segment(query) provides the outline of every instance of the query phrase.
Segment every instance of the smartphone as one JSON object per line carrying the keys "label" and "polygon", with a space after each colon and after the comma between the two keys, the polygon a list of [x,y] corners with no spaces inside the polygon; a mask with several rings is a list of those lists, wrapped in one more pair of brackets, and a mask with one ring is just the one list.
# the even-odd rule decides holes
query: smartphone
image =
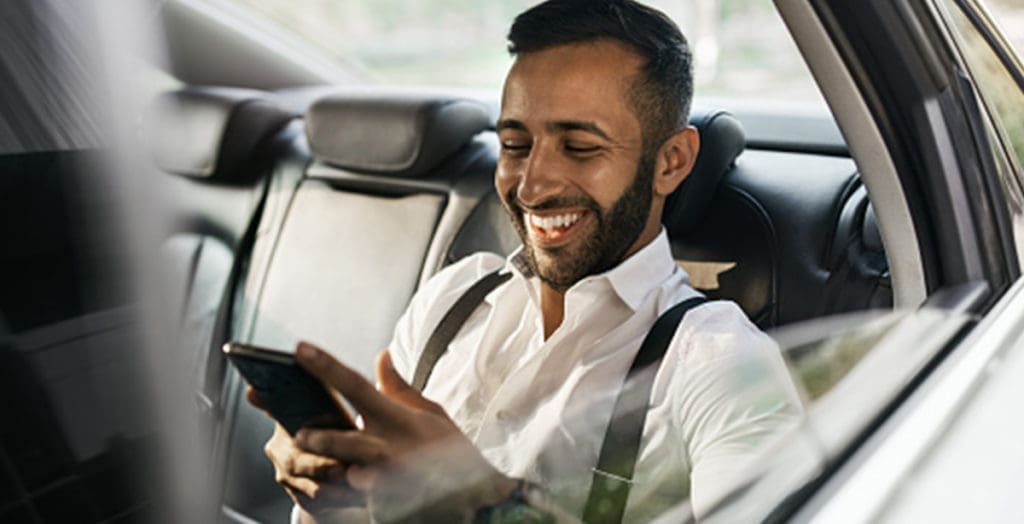
{"label": "smartphone", "polygon": [[302,427],[336,429],[355,429],[355,424],[337,398],[317,379],[296,363],[291,353],[235,342],[228,342],[223,347],[223,351],[232,364],[255,390],[270,415],[293,437]]}

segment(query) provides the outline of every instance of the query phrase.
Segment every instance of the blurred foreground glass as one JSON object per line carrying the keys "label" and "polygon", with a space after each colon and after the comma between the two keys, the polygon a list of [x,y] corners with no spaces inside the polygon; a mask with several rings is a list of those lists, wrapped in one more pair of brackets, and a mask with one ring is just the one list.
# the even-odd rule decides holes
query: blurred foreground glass
{"label": "blurred foreground glass", "polygon": [[[0,522],[41,522],[188,521],[188,514],[175,512],[177,482],[164,480],[168,464],[186,465],[199,450],[162,454],[189,424],[172,401],[162,405],[159,384],[173,388],[178,373],[158,352],[159,328],[147,299],[160,293],[151,286],[152,251],[148,242],[154,198],[134,156],[133,108],[137,57],[126,54],[151,48],[153,37],[145,21],[154,17],[142,4],[108,0],[14,0],[0,3],[0,226],[5,247],[0,252],[0,390],[5,408],[0,426]],[[202,506],[203,478],[194,476],[185,489],[192,503]]]}

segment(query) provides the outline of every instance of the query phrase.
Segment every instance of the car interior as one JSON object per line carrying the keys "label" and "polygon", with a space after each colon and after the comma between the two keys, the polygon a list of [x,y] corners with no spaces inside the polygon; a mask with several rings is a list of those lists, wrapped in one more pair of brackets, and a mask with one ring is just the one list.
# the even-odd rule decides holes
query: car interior
{"label": "car interior", "polygon": [[[321,346],[367,377],[413,294],[438,271],[476,252],[510,255],[521,243],[496,192],[498,88],[450,82],[442,51],[402,54],[408,42],[370,53],[437,76],[428,87],[380,76],[344,53],[317,55],[315,46],[275,27],[295,6],[245,0],[159,0],[111,10],[116,16],[82,25],[93,4],[55,9],[56,3],[11,4],[3,16],[17,60],[0,57],[0,72],[13,78],[0,87],[11,107],[1,108],[0,137],[0,209],[8,248],[0,254],[0,382],[12,407],[0,436],[0,521],[48,522],[165,520],[164,512],[238,523],[284,521],[293,509],[263,449],[274,422],[245,399],[246,383],[222,355],[227,340],[290,352],[302,340]],[[913,444],[928,448],[974,385],[958,375],[942,376],[944,367],[970,363],[977,378],[991,373],[1007,333],[1015,310],[993,306],[1020,276],[1016,252],[1006,245],[1024,231],[1020,202],[1002,210],[1015,161],[996,158],[1002,123],[978,119],[980,77],[932,42],[942,36],[919,21],[980,13],[973,0],[939,1],[955,13],[877,2],[855,7],[839,2],[775,0],[729,14],[748,32],[751,12],[771,15],[775,33],[745,60],[790,73],[770,58],[788,51],[820,100],[781,102],[760,95],[757,76],[738,75],[746,94],[697,93],[690,121],[702,138],[693,172],[666,202],[663,221],[675,260],[694,287],[714,300],[732,300],[778,343],[804,401],[802,426],[719,505],[737,507],[707,519],[784,521],[824,506],[808,498],[852,477],[841,469],[902,460],[880,484],[885,467],[855,472],[861,482],[828,513],[846,521],[850,507],[870,521],[901,484],[916,471],[921,450],[907,454],[907,440],[888,442],[889,455],[869,456],[906,411],[921,407],[926,431],[910,435]],[[98,69],[120,84],[110,97],[142,145],[126,154],[99,137],[106,117],[87,112]],[[409,7],[405,3],[363,13],[373,40],[391,40],[376,16]],[[963,396],[940,395],[941,409],[915,401],[950,378]],[[123,39],[140,47],[126,65],[100,53]],[[126,21],[141,27],[90,41],[82,36]],[[903,70],[922,85],[891,86],[879,78]],[[502,23],[513,7],[488,3],[487,23]],[[985,349],[993,361],[963,357],[969,342]],[[664,521],[693,519],[684,500]],[[248,10],[258,3],[281,19],[258,20]],[[133,260],[133,249],[154,243],[160,253]],[[143,91],[144,110],[118,96]],[[121,67],[140,77],[138,86],[111,72]],[[340,32],[324,21],[311,40]],[[171,403],[186,419],[160,420]],[[151,273],[154,260],[159,284],[131,280]],[[984,32],[986,16],[961,22]],[[857,487],[873,496],[873,506],[863,505]],[[187,394],[180,393],[179,371],[186,373]],[[23,39],[24,27],[47,29]],[[1000,63],[1021,65],[1007,54]],[[960,82],[941,82],[953,72]]]}
{"label": "car interior", "polygon": [[[393,326],[419,284],[445,266],[479,250],[509,255],[519,241],[492,186],[498,145],[488,101],[421,91],[310,90],[305,102],[293,89],[286,100],[271,92],[194,86],[161,94],[148,117],[147,134],[157,137],[150,152],[165,184],[177,195],[173,226],[164,244],[182,332],[181,353],[193,363],[196,396],[211,424],[223,482],[224,515],[265,521],[286,518],[291,507],[261,449],[273,428],[270,419],[243,400],[244,382],[220,360],[219,345],[228,338],[286,351],[303,339],[334,350],[344,361],[370,376],[374,356],[389,340]],[[712,298],[736,301],[759,326],[766,329],[826,315],[893,305],[888,269],[874,213],[852,159],[842,155],[748,147],[739,121],[727,111],[699,109],[690,118],[703,140],[694,171],[668,201],[663,218],[677,263],[689,272],[692,284]]]}

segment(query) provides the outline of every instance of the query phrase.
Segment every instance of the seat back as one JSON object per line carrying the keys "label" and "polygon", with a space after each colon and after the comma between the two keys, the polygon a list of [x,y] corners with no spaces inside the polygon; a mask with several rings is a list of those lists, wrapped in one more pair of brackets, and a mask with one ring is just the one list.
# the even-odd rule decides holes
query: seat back
{"label": "seat back", "polygon": [[267,94],[249,90],[224,88],[190,88],[162,94],[153,105],[146,119],[146,133],[153,162],[161,175],[156,180],[170,203],[167,238],[162,247],[170,310],[181,312],[181,344],[192,361],[202,361],[209,346],[211,331],[235,256],[235,249],[259,204],[269,169],[269,152],[273,139],[294,116],[269,101]]}
{"label": "seat back", "polygon": [[[462,99],[411,94],[382,96],[351,92],[326,97],[312,105],[305,118],[306,138],[293,147],[306,150],[308,164],[288,204],[276,235],[257,239],[256,253],[270,252],[263,270],[250,272],[242,300],[252,306],[241,308],[252,313],[242,320],[241,338],[258,345],[289,350],[300,340],[314,341],[369,377],[373,375],[372,364],[378,352],[389,342],[394,326],[421,280],[435,271],[453,228],[462,223],[481,195],[491,187],[496,150],[493,138],[477,137],[489,124],[489,113],[485,105]],[[225,436],[224,452],[228,458],[225,500],[226,511],[258,520],[286,519],[291,504],[273,480],[273,472],[261,449],[273,429],[269,419],[239,398],[243,385],[235,378],[232,423]]]}
{"label": "seat back", "polygon": [[[892,299],[888,283],[888,267],[867,197],[851,158],[769,151],[745,150],[709,198],[710,206],[699,226],[671,236],[673,252],[680,264],[689,271],[692,285],[712,297],[735,300],[760,327],[767,328],[827,315],[872,307],[891,307]],[[712,136],[705,138],[705,144],[716,139]]]}

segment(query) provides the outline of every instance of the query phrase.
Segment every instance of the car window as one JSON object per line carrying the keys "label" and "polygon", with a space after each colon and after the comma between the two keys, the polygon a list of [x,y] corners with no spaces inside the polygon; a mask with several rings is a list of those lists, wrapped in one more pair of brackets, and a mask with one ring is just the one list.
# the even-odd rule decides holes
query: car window
{"label": "car window", "polygon": [[[1024,179],[1024,87],[1019,79],[1014,77],[1007,68],[1006,64],[969,16],[984,17],[984,11],[965,12],[960,3],[953,0],[945,0],[950,26],[982,100],[992,118],[992,124],[1006,150],[1007,165],[1002,169],[1002,180],[1008,203],[1014,216],[1014,230],[1019,252],[1024,252]],[[996,1],[1000,8],[1000,14],[1010,17],[1017,16],[1024,20],[1024,6],[1011,7]],[[1013,48],[1003,46],[1002,51],[1009,54],[1009,59],[1013,60]],[[1004,155],[996,154],[997,159]],[[986,23],[991,21],[985,16]]]}
{"label": "car window", "polygon": [[[245,7],[324,51],[348,67],[354,65],[368,81],[390,84],[459,86],[498,89],[511,62],[504,38],[515,15],[537,2],[533,0],[482,2],[459,0],[359,0],[308,2],[298,8],[288,0],[229,0],[234,4]],[[772,4],[761,0],[654,0],[646,3],[669,14],[682,28],[693,49],[698,96],[743,97],[824,105],[823,99]]]}
{"label": "car window", "polygon": [[[702,518],[701,522],[735,522],[760,521],[773,512],[786,512],[788,502],[799,500],[800,493],[839,460],[854,440],[874,422],[936,354],[971,323],[969,316],[953,311],[926,307],[916,311],[865,312],[814,320],[781,328],[770,333],[786,357],[794,383],[803,396],[804,405],[801,420],[787,433],[765,443],[761,450],[761,459],[713,512]],[[671,517],[688,517],[689,508],[681,508]]]}

